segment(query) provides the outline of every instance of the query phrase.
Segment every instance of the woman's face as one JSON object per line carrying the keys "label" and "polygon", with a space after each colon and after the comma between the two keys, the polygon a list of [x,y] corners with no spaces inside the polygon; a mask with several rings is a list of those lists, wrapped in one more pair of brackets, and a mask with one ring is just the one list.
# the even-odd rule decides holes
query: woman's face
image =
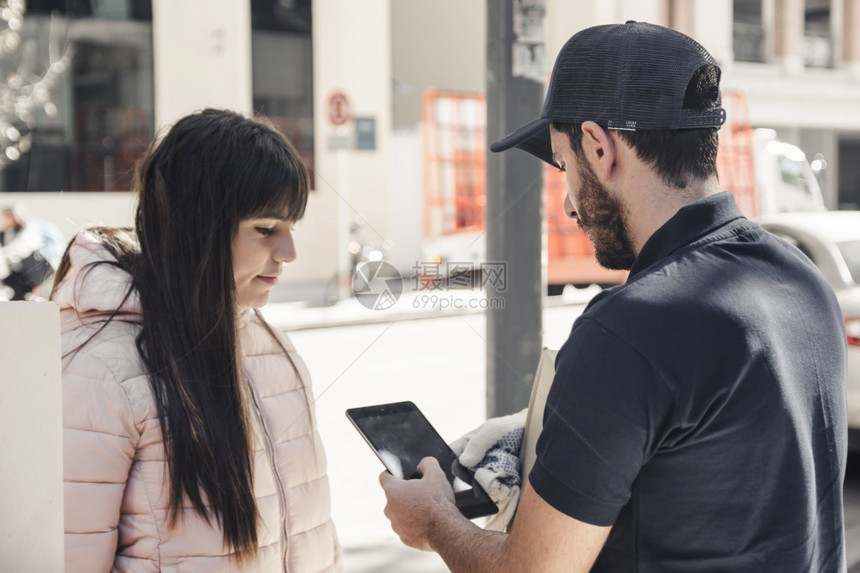
{"label": "woman's face", "polygon": [[277,284],[282,268],[282,263],[292,261],[297,257],[292,232],[292,222],[279,215],[266,215],[242,220],[239,224],[238,231],[232,243],[232,256],[235,285],[238,305],[247,308],[260,308],[268,302],[271,289]]}

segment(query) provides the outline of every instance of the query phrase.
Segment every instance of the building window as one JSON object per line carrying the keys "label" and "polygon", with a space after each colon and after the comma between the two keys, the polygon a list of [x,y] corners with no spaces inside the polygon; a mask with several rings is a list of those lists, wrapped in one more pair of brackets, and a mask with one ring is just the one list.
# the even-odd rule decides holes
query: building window
{"label": "building window", "polygon": [[766,38],[762,12],[762,0],[733,0],[733,43],[734,57],[735,61],[756,62],[766,62]]}
{"label": "building window", "polygon": [[802,47],[804,62],[807,67],[826,68],[833,66],[833,42],[831,32],[831,0],[805,0],[805,6],[804,35]]}
{"label": "building window", "polygon": [[254,112],[270,119],[278,129],[289,138],[310,170],[314,168],[313,99],[313,69],[311,25],[311,0],[252,0],[252,63]]}
{"label": "building window", "polygon": [[[153,77],[151,0],[30,0],[21,18],[18,45],[14,50],[7,42],[0,49],[0,68],[6,76],[12,73],[23,87],[0,85],[0,100],[5,99],[14,88],[35,94],[30,110],[17,106],[3,106],[0,110],[0,128],[7,125],[14,128],[0,133],[0,191],[104,191],[127,190],[130,185],[136,160],[153,138]],[[0,22],[0,36],[13,30],[14,24],[7,20]]]}

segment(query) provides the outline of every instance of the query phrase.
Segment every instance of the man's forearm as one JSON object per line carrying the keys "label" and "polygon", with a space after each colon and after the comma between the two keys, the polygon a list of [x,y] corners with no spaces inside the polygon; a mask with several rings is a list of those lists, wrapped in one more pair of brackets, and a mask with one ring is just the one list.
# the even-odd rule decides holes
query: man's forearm
{"label": "man's forearm", "polygon": [[423,478],[405,481],[384,472],[379,476],[388,500],[385,510],[394,530],[405,544],[421,549],[437,551],[453,573],[499,573],[535,570],[563,573],[589,572],[612,527],[591,525],[560,512],[540,498],[527,484],[517,510],[517,517],[511,534],[482,530],[462,515],[454,504],[455,500],[446,476],[435,459],[427,457],[417,466]]}
{"label": "man's forearm", "polygon": [[513,569],[508,569],[513,565],[507,553],[509,549],[507,543],[509,537],[507,533],[483,530],[461,515],[455,507],[452,505],[440,510],[436,516],[432,517],[433,523],[428,536],[428,540],[433,550],[439,554],[453,573],[481,573],[486,572],[499,573]]}

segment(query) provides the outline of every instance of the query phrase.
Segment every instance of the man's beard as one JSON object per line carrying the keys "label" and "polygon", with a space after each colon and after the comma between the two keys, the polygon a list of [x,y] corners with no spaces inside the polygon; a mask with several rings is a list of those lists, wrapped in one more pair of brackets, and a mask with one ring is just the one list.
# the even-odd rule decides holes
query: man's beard
{"label": "man's beard", "polygon": [[630,269],[636,257],[626,222],[624,206],[618,198],[611,196],[607,189],[598,181],[595,173],[586,161],[580,159],[577,166],[579,172],[581,183],[578,195],[577,222],[595,246],[597,261],[606,269],[626,270]]}

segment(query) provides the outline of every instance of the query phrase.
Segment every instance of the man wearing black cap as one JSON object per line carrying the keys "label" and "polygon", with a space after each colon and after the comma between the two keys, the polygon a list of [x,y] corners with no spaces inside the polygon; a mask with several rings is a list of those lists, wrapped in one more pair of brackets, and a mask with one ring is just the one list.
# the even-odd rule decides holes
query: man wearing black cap
{"label": "man wearing black cap", "polygon": [[379,477],[388,498],[386,514],[405,543],[439,552],[453,571],[634,571],[677,572],[845,571],[841,490],[846,458],[845,338],[840,309],[830,288],[805,256],[743,217],[729,192],[720,191],[716,175],[717,131],[726,118],[719,97],[719,67],[703,47],[685,35],[651,24],[630,23],[585,29],[569,40],[556,60],[541,117],[490,147],[495,151],[517,147],[565,170],[569,192],[563,206],[592,239],[601,265],[630,271],[628,281],[595,297],[576,322],[558,357],[534,465],[510,535],[483,531],[457,513],[446,478],[431,457],[421,462],[422,479],[404,481],[385,474]]}

